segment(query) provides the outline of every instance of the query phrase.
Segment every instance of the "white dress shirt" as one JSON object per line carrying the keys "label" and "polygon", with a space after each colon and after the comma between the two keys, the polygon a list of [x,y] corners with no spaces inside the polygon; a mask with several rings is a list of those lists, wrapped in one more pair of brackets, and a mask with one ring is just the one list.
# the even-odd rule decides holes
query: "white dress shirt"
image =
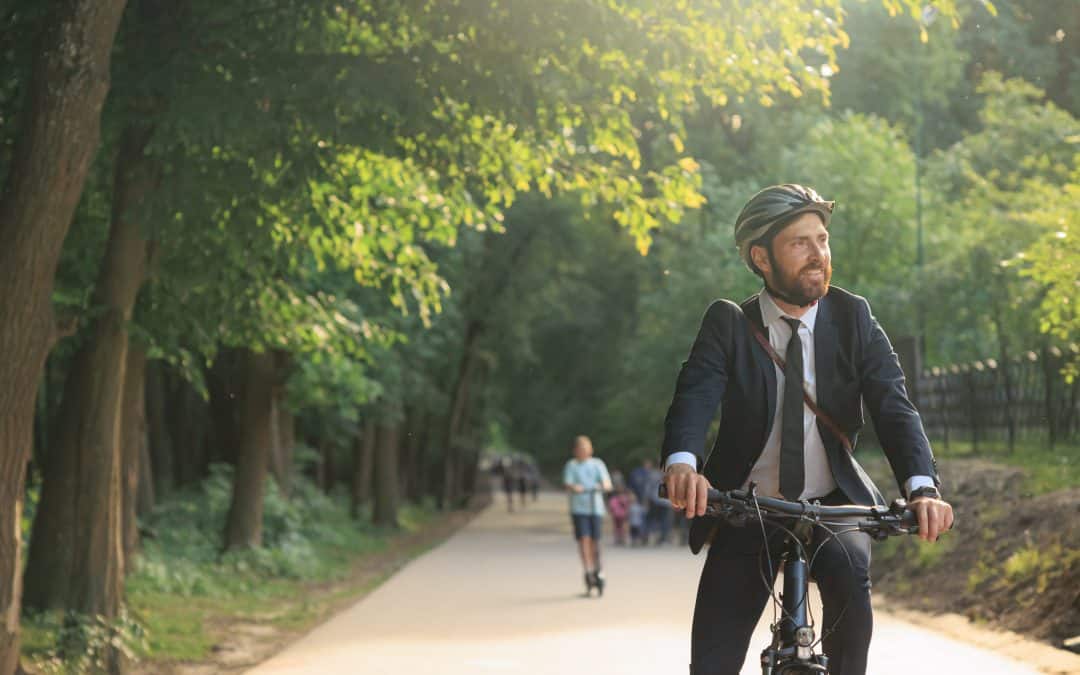
{"label": "white dress shirt", "polygon": [[[777,382],[777,400],[772,425],[763,450],[742,487],[746,489],[751,482],[756,483],[758,495],[782,498],[779,487],[780,453],[783,406],[782,398],[785,380],[783,370],[774,363]],[[800,498],[807,500],[823,497],[837,488],[815,417],[809,406],[803,405],[804,447],[804,488]],[[815,354],[813,334],[819,307],[815,302],[799,320],[799,335],[802,345],[804,387],[812,400],[817,401]],[[763,288],[758,297],[763,321],[771,344],[778,353],[785,354],[791,335],[791,327],[781,318],[787,316]],[[668,458],[664,469],[677,462],[696,466],[696,456],[691,452],[674,452]],[[927,476],[912,476],[905,483],[905,492],[924,486],[934,486],[933,478]]]}

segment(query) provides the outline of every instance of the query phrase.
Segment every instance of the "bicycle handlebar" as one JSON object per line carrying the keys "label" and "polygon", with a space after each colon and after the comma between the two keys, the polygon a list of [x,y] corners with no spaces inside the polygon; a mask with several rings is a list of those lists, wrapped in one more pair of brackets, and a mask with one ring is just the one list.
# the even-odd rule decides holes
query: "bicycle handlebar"
{"label": "bicycle handlebar", "polygon": [[[707,500],[709,505],[706,514],[719,516],[729,520],[740,520],[748,516],[757,517],[759,511],[765,514],[788,516],[817,521],[827,521],[840,518],[861,518],[852,525],[878,539],[893,535],[918,533],[917,515],[908,508],[904,499],[895,499],[890,507],[853,505],[831,506],[809,501],[791,501],[769,497],[759,497],[749,491],[741,490],[723,491],[709,488]],[[667,498],[666,486],[661,484],[657,492],[661,498]]]}

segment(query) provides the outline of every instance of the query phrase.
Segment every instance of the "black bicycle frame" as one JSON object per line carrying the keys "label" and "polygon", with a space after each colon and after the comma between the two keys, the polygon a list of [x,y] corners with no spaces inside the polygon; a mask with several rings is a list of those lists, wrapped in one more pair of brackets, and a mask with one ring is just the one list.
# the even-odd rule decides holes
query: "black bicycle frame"
{"label": "black bicycle frame", "polygon": [[782,566],[784,577],[782,600],[783,611],[779,624],[772,626],[773,641],[761,654],[762,675],[790,675],[796,673],[827,673],[828,659],[824,654],[813,654],[813,646],[815,640],[814,631],[808,620],[809,563],[804,555],[805,549],[798,539],[809,542],[812,525],[805,521],[799,521],[791,533],[785,534],[785,548],[782,554]]}
{"label": "black bicycle frame", "polygon": [[[768,497],[756,497],[752,483],[748,491],[739,490],[721,491],[709,488],[706,514],[721,517],[736,525],[747,526],[767,519],[763,515],[784,519],[784,549],[781,556],[784,584],[782,603],[783,613],[779,623],[771,627],[773,635],[772,643],[761,654],[762,675],[790,675],[828,672],[828,658],[823,654],[815,654],[816,635],[808,619],[809,563],[804,555],[811,542],[814,528],[823,525],[837,525],[836,519],[859,519],[844,526],[849,531],[853,530],[867,533],[874,539],[880,540],[892,535],[918,533],[918,519],[902,499],[894,500],[891,506],[828,506],[806,501],[794,502]],[[660,497],[667,498],[666,485],[661,485],[658,491]]]}

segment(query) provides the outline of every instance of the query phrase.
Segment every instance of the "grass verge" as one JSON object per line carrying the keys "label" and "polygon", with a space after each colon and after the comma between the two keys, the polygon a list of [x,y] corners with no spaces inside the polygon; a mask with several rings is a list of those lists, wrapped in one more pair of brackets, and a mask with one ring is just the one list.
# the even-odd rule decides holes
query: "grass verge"
{"label": "grass verge", "polygon": [[940,439],[933,442],[934,451],[939,458],[956,459],[981,459],[1022,469],[1024,473],[1023,484],[1024,492],[1033,495],[1040,495],[1080,485],[1080,445],[1060,443],[1051,448],[1045,440],[1025,439],[1016,441],[1015,447],[1011,451],[1005,441],[980,441],[977,446],[969,440],[951,440],[947,447]]}
{"label": "grass verge", "polygon": [[215,467],[213,474],[196,489],[175,496],[158,506],[142,525],[142,550],[126,580],[126,618],[120,624],[82,631],[72,617],[51,613],[23,617],[23,665],[28,673],[93,673],[95,665],[76,655],[100,650],[101,643],[122,646],[148,672],[170,672],[169,664],[215,660],[246,637],[236,627],[258,627],[257,637],[274,643],[234,657],[239,660],[256,660],[340,606],[377,585],[405,562],[442,539],[426,535],[430,529],[452,531],[430,505],[405,505],[400,512],[400,530],[392,531],[371,527],[368,518],[351,519],[345,495],[327,496],[309,482],[299,481],[289,499],[282,498],[268,481],[264,510],[263,548],[222,555],[220,543],[230,496],[231,475],[227,467]]}

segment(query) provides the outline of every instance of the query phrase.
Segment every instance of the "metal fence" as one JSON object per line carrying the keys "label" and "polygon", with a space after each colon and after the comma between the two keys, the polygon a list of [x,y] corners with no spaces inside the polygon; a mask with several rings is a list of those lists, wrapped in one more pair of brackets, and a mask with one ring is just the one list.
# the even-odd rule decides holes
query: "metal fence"
{"label": "metal fence", "polygon": [[1016,440],[1037,439],[1053,445],[1060,442],[1073,443],[1080,441],[1080,376],[1069,383],[1061,372],[1068,361],[1075,363],[1080,352],[1080,346],[1073,343],[1066,354],[1054,346],[1037,352],[1029,351],[1003,362],[991,359],[924,370],[918,380],[914,395],[929,436],[947,444],[952,440],[971,442],[976,451],[983,445],[1007,443],[1011,450]]}

